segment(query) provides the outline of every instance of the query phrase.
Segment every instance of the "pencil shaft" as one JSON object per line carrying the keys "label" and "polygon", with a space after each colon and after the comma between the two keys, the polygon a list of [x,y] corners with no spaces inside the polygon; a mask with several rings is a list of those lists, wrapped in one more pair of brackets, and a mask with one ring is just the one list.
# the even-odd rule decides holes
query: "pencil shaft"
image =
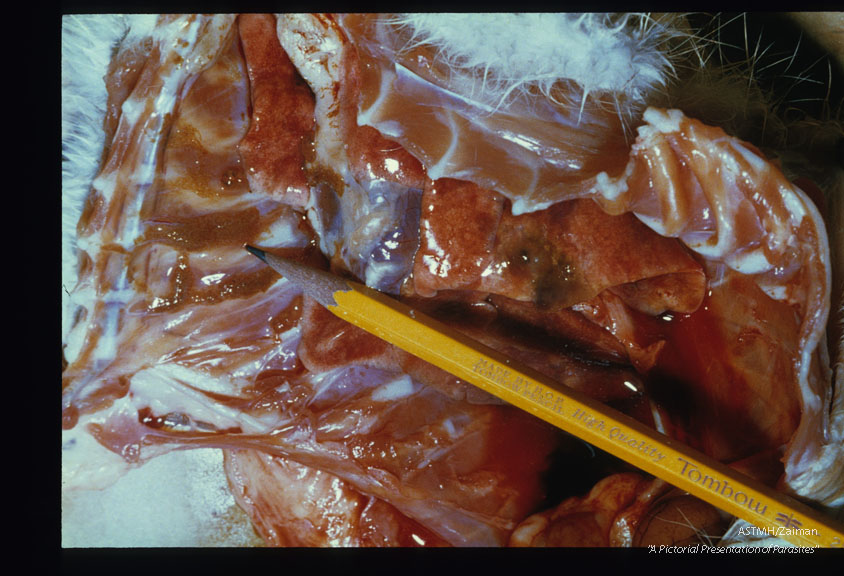
{"label": "pencil shaft", "polygon": [[539,373],[512,360],[393,299],[359,284],[349,283],[350,290],[334,293],[336,304],[328,309],[353,324],[433,364],[647,472],[737,517],[744,519],[770,534],[800,546],[844,547],[844,530],[811,508],[748,477],[586,396],[560,386]]}
{"label": "pencil shaft", "polygon": [[249,251],[296,284],[337,316],[456,376],[645,471],[739,518],[746,520],[771,535],[801,546],[844,547],[844,528],[807,506],[754,480],[711,458],[646,426],[635,420],[540,374],[457,332],[402,303],[360,284],[343,280],[327,272],[314,270],[248,246]]}

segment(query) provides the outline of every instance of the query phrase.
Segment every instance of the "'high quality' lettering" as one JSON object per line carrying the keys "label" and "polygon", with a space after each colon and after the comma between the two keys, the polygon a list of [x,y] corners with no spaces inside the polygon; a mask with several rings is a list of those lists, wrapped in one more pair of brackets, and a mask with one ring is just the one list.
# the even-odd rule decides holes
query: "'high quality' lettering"
{"label": "'high quality' lettering", "polygon": [[665,456],[657,447],[653,447],[645,441],[628,435],[618,427],[614,427],[609,430],[608,435],[609,438],[620,443],[628,445],[631,448],[644,453],[658,464]]}

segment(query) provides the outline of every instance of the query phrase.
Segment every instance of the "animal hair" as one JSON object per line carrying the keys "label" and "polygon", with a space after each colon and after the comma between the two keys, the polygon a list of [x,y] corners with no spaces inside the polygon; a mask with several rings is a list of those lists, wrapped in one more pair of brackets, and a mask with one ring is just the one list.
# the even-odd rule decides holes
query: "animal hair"
{"label": "animal hair", "polygon": [[[681,27],[682,18],[678,15],[655,17],[648,14],[403,14],[391,17],[388,22],[406,34],[405,53],[420,46],[431,46],[450,69],[453,79],[475,88],[472,97],[499,108],[534,90],[567,107],[578,106],[581,110],[587,101],[616,107],[619,115],[628,120],[639,112],[654,91],[667,85],[674,72],[674,56],[687,54],[694,37]],[[573,85],[579,89],[573,93],[567,88]]]}
{"label": "animal hair", "polygon": [[76,283],[76,226],[93,180],[100,167],[104,144],[103,123],[106,115],[107,93],[104,79],[113,56],[121,43],[129,43],[148,34],[156,18],[150,15],[64,15],[61,30],[61,73],[62,95],[61,127],[62,133],[62,296],[63,302],[62,333],[66,334],[70,319],[70,311],[67,305],[68,293]]}

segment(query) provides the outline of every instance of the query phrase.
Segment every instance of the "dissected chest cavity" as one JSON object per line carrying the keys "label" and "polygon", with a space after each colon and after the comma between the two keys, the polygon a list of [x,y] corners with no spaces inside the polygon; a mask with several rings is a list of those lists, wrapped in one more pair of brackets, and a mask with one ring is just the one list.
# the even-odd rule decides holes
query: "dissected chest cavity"
{"label": "dissected chest cavity", "polygon": [[[548,472],[575,452],[559,432],[334,317],[242,250],[245,243],[362,280],[411,303],[469,335],[726,462],[766,454],[793,487],[811,495],[830,467],[827,402],[828,374],[820,344],[829,307],[829,261],[823,224],[812,203],[752,148],[674,111],[647,110],[636,142],[628,141],[617,113],[579,96],[575,108],[534,85],[505,98],[470,93],[469,76],[444,67],[429,44],[413,42],[413,33],[401,21],[362,16],[244,15],[235,18],[166,17],[133,59],[141,63],[127,91],[116,68],[112,77],[112,138],[79,226],[80,280],[72,298],[77,318],[64,351],[63,418],[68,433],[84,429],[127,462],[140,462],[175,447],[215,446],[227,449],[226,468],[236,497],[270,543],[299,545],[416,543],[486,545],[540,541],[530,527],[568,526],[571,514],[601,508],[606,491],[563,505],[546,482]],[[645,498],[641,479],[611,476],[606,486],[628,486],[623,507]],[[193,44],[178,40],[194,28]],[[612,526],[596,516],[604,534]]]}

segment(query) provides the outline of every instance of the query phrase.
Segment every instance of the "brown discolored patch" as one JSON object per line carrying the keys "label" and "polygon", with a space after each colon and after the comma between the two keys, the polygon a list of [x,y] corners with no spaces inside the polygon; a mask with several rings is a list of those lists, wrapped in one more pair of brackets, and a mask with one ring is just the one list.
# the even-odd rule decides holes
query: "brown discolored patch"
{"label": "brown discolored patch", "polygon": [[196,251],[215,246],[227,246],[242,245],[252,240],[259,231],[261,218],[257,208],[251,207],[242,210],[212,213],[171,219],[167,221],[149,223],[141,240],[162,242],[186,251]]}

